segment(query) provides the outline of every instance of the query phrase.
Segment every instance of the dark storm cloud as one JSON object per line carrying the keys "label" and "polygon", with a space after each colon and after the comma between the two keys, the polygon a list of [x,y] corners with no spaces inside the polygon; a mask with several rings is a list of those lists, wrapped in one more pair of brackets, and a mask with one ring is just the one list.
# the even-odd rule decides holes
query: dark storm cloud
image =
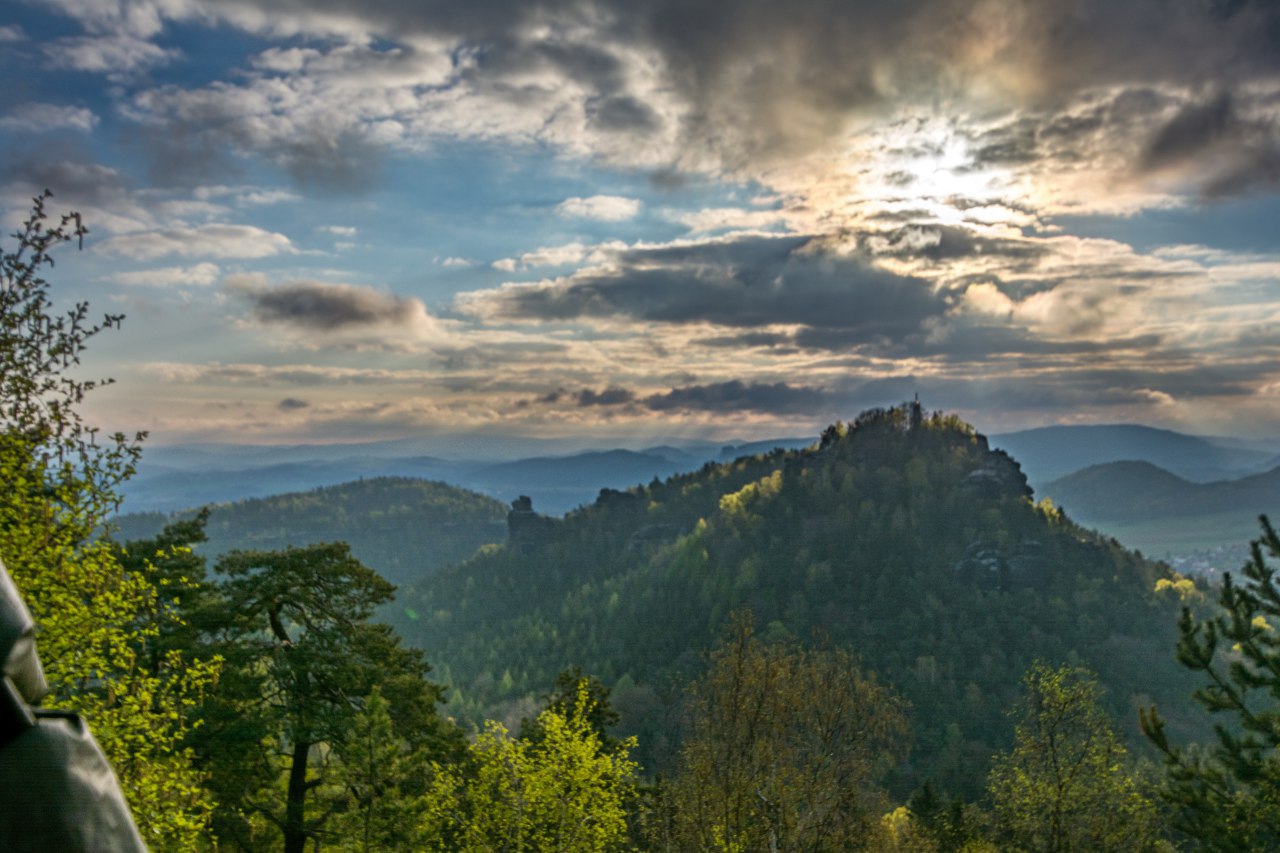
{"label": "dark storm cloud", "polygon": [[764,332],[750,332],[741,334],[716,336],[702,339],[697,342],[705,346],[734,349],[739,348],[772,348],[794,351],[794,335]]}
{"label": "dark storm cloud", "polygon": [[583,390],[574,395],[575,404],[580,407],[613,406],[625,404],[634,401],[635,397],[634,393],[627,389],[618,387],[610,387],[598,392],[588,389]]}
{"label": "dark storm cloud", "polygon": [[287,325],[302,329],[322,332],[365,328],[407,326],[426,316],[422,304],[417,300],[380,292],[370,288],[310,281],[299,281],[273,286],[251,281],[232,281],[227,286],[227,290],[250,302],[253,319],[261,323]]}
{"label": "dark storm cloud", "polygon": [[821,389],[784,383],[762,384],[734,380],[730,382],[674,388],[668,392],[645,397],[642,404],[650,410],[662,412],[676,410],[698,412],[725,413],[747,411],[775,414],[811,414],[830,410],[836,401],[832,394]]}
{"label": "dark storm cloud", "polygon": [[1241,123],[1229,94],[1223,93],[1206,103],[1188,105],[1160,129],[1146,147],[1141,158],[1141,166],[1146,169],[1156,169],[1179,164],[1240,133]]}
{"label": "dark storm cloud", "polygon": [[278,408],[284,411],[294,411],[309,408],[311,404],[305,400],[289,397],[281,400],[278,405]]}
{"label": "dark storm cloud", "polygon": [[565,279],[533,285],[516,285],[469,295],[461,304],[464,309],[497,319],[557,321],[615,317],[674,324],[706,323],[742,328],[789,324],[836,331],[848,342],[867,342],[901,338],[919,331],[928,319],[945,313],[946,300],[924,281],[878,269],[863,259],[830,256],[811,249],[808,238],[751,236],[731,240],[623,251],[609,268],[585,270]]}
{"label": "dark storm cloud", "polygon": [[1206,198],[1220,198],[1248,193],[1280,184],[1280,130],[1271,114],[1264,117],[1247,115],[1237,98],[1228,92],[1223,92],[1205,101],[1187,104],[1153,134],[1141,154],[1139,167],[1142,172],[1159,172],[1163,170],[1189,170],[1199,193]]}

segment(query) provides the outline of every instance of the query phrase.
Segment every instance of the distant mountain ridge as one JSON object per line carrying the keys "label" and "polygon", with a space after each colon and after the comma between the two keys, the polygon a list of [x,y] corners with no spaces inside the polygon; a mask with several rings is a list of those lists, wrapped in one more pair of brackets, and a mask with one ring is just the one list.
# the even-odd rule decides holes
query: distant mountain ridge
{"label": "distant mountain ridge", "polygon": [[[125,485],[126,511],[175,511],[204,504],[256,498],[383,476],[405,476],[439,481],[487,494],[505,502],[528,494],[540,511],[555,516],[592,502],[601,488],[619,488],[699,468],[708,462],[723,462],[780,448],[796,451],[812,444],[816,437],[791,437],[745,442],[676,441],[635,449],[593,446],[568,439],[469,436],[453,447],[438,437],[337,445],[255,446],[229,445],[147,446],[138,475]],[[1259,473],[1280,466],[1279,443],[1195,436],[1137,425],[1055,426],[991,436],[991,446],[1008,450],[1021,464],[1035,489],[1091,466],[1121,461],[1146,461],[1192,482],[1207,482]]]}
{"label": "distant mountain ridge", "polygon": [[1125,461],[1092,466],[1045,485],[1042,491],[1075,518],[1088,523],[1107,521],[1123,523],[1229,513],[1244,513],[1253,518],[1264,512],[1280,518],[1280,468],[1242,478],[1204,483],[1191,482],[1148,462]]}
{"label": "distant mountain ridge", "polygon": [[1035,486],[1039,487],[1072,473],[1100,464],[1127,461],[1148,462],[1190,481],[1203,482],[1253,474],[1276,466],[1276,453],[1267,450],[1217,444],[1208,439],[1163,429],[1131,424],[1052,426],[990,436],[992,446],[1005,449],[1021,462]]}
{"label": "distant mountain ridge", "polygon": [[[816,437],[776,439],[729,446],[694,441],[682,447],[667,445],[639,451],[623,449],[589,449],[568,453],[511,459],[451,458],[413,453],[428,445],[410,440],[353,445],[237,446],[147,447],[137,475],[124,486],[126,512],[174,512],[206,504],[232,502],[341,484],[362,478],[409,477],[445,482],[508,502],[521,495],[531,496],[541,511],[557,515],[593,501],[601,488],[621,488],[697,468],[706,463],[786,447],[801,447],[812,443]],[[513,441],[511,447],[528,446]],[[565,442],[545,442],[558,447]]]}

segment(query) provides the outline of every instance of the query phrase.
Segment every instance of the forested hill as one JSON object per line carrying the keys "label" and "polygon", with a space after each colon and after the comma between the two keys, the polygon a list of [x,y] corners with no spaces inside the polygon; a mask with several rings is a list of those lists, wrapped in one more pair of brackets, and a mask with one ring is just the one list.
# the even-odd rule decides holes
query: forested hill
{"label": "forested hill", "polygon": [[1175,717],[1190,691],[1172,661],[1175,606],[1151,592],[1162,569],[1071,523],[1050,506],[1035,506],[1018,465],[955,417],[936,415],[913,425],[910,407],[867,413],[851,425],[830,427],[816,447],[738,459],[621,492],[605,492],[596,503],[555,521],[529,512],[512,513],[513,540],[402,591],[395,617],[407,640],[422,647],[452,684],[454,713],[516,715],[567,666],[578,665],[613,686],[626,729],[639,733],[648,766],[659,771],[674,739],[670,710],[676,684],[699,670],[701,657],[734,609],[750,608],[766,635],[785,633],[847,647],[911,701],[916,748],[907,787],[926,779],[954,793],[980,791],[988,757],[1013,737],[1006,712],[1018,694],[1020,676],[1033,660],[1086,663],[1099,673],[1122,729],[1134,730],[1132,703],[1156,699]]}
{"label": "forested hill", "polygon": [[1236,479],[1202,483],[1190,482],[1147,462],[1117,462],[1091,467],[1048,484],[1044,489],[1075,516],[1092,521],[1132,522],[1234,512],[1243,515],[1252,524],[1260,512],[1275,515],[1280,508],[1280,467],[1261,474]]}
{"label": "forested hill", "polygon": [[[272,550],[323,542],[347,541],[356,557],[393,583],[403,584],[472,556],[482,545],[502,541],[506,535],[505,522],[506,506],[492,498],[437,482],[411,478],[379,477],[305,491],[211,506],[206,532],[209,540],[198,549],[210,558],[234,549]],[[170,516],[159,513],[129,514],[114,519],[117,541],[128,541],[153,537],[167,522],[195,514],[192,510]]]}

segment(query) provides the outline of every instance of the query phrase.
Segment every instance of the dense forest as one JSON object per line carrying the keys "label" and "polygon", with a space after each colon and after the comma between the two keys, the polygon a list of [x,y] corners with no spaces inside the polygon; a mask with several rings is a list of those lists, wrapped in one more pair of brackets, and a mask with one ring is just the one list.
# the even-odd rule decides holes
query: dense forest
{"label": "dense forest", "polygon": [[[1,649],[7,707],[20,712],[0,751],[31,748],[70,719],[87,719],[116,778],[137,828],[152,850],[735,850],[1263,850],[1280,848],[1280,590],[1274,582],[1280,539],[1266,520],[1239,578],[1211,591],[1078,526],[1047,502],[1036,504],[1017,463],[957,418],[906,404],[830,426],[814,447],[746,457],[616,492],[559,520],[541,516],[522,498],[507,513],[508,537],[400,592],[340,542],[230,549],[211,562],[203,551],[211,514],[177,518],[146,539],[101,536],[141,455],[143,435],[99,437],[78,410],[95,385],[69,375],[91,339],[120,321],[88,322],[85,305],[54,314],[43,272],[55,247],[84,234],[75,215],[51,226],[39,196],[14,250],[0,255],[0,418],[0,557],[36,622],[44,674],[11,666],[11,639]],[[0,799],[0,832],[40,838],[66,808],[15,813]],[[430,512],[494,508],[406,481]],[[379,484],[357,484],[321,500],[337,517]],[[64,768],[65,753],[22,767],[40,785]],[[279,536],[278,520],[263,528],[248,509],[240,537]],[[85,785],[72,767],[57,784]],[[26,714],[40,702],[56,716]]]}
{"label": "dense forest", "polygon": [[559,671],[576,664],[611,685],[627,731],[639,733],[644,761],[661,767],[676,736],[663,696],[696,674],[731,611],[748,609],[770,635],[847,648],[908,700],[916,749],[898,770],[897,789],[906,792],[927,781],[942,791],[974,797],[985,783],[987,760],[1013,738],[1006,711],[1017,698],[1021,674],[1037,659],[1088,665],[1107,689],[1107,705],[1133,743],[1137,740],[1135,707],[1156,697],[1179,724],[1191,688],[1171,656],[1177,601],[1153,591],[1167,571],[1072,523],[1049,504],[1035,505],[1017,464],[956,418],[902,407],[866,413],[851,424],[832,426],[814,448],[744,458],[624,492],[604,492],[595,504],[555,521],[513,511],[512,541],[402,591],[393,622],[410,643],[426,649],[453,686],[450,708],[471,717],[518,718]]}
{"label": "dense forest", "polygon": [[[213,558],[236,549],[273,550],[333,541],[346,542],[358,559],[397,585],[415,579],[472,556],[480,546],[504,540],[506,507],[494,499],[438,482],[409,478],[378,477],[300,492],[208,506],[204,528],[207,541],[197,547],[200,553]],[[168,524],[196,516],[197,510],[174,514],[138,513],[115,516],[111,521],[115,538],[124,541],[147,539],[156,535]]]}

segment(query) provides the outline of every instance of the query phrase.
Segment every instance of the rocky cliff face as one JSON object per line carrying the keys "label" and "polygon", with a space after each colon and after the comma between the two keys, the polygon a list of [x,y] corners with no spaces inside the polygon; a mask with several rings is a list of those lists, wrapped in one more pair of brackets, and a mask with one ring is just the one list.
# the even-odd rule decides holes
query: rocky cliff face
{"label": "rocky cliff face", "polygon": [[1034,495],[1026,477],[1018,463],[1002,450],[991,450],[984,436],[979,435],[978,439],[984,451],[981,465],[969,473],[961,483],[961,489],[975,497],[992,500],[1007,496],[1016,496],[1030,499]]}

